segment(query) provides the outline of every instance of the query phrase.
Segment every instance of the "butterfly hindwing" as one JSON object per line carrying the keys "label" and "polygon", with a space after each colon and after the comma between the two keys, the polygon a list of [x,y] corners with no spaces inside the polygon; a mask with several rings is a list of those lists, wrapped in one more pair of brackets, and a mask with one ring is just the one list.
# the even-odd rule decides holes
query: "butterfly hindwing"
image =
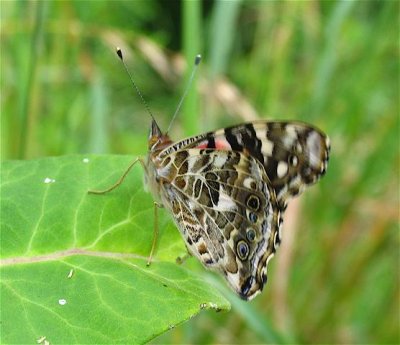
{"label": "butterfly hindwing", "polygon": [[209,149],[188,149],[169,154],[165,167],[169,171],[175,171],[172,183],[164,185],[161,195],[165,195],[163,202],[171,211],[189,249],[204,265],[222,272],[234,290],[243,298],[250,299],[260,292],[266,280],[266,262],[275,250],[279,224],[280,212],[277,203],[275,193],[270,187],[268,178],[260,162],[253,157],[240,152]]}

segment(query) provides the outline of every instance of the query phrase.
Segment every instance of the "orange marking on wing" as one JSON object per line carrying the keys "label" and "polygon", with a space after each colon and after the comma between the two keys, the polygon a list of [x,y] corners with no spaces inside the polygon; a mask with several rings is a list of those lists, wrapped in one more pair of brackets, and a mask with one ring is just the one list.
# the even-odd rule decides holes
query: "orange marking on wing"
{"label": "orange marking on wing", "polygon": [[[226,140],[217,140],[215,143],[215,149],[220,150],[229,150],[232,148]],[[208,148],[207,144],[209,143],[207,142],[205,142],[197,146],[195,148],[204,149]]]}
{"label": "orange marking on wing", "polygon": [[203,149],[207,148],[207,143],[204,143],[198,146],[196,146],[196,148]]}

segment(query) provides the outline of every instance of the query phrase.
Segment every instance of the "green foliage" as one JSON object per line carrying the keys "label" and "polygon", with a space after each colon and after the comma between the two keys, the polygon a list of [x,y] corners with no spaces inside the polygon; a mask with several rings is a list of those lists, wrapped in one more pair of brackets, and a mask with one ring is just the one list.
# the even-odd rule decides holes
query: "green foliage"
{"label": "green foliage", "polygon": [[[399,240],[398,236],[399,182],[399,23],[400,3],[396,1],[253,1],[180,3],[172,1],[3,2],[1,6],[2,37],[1,44],[1,147],[2,159],[26,159],[74,153],[114,153],[136,155],[145,153],[149,116],[133,90],[113,50],[116,45],[124,49],[127,64],[161,127],[166,129],[180,98],[193,57],[182,57],[181,53],[190,54],[197,48],[204,58],[188,96],[196,100],[186,102],[172,129],[172,137],[177,139],[193,133],[216,128],[254,118],[303,120],[318,126],[331,137],[332,153],[327,175],[300,198],[302,204],[291,203],[286,213],[283,244],[269,268],[269,281],[262,294],[250,303],[242,303],[228,294],[232,307],[231,313],[204,313],[155,339],[152,343],[399,343]],[[151,244],[151,196],[146,196],[146,202],[127,205],[134,195],[133,182],[139,183],[135,169],[127,184],[106,197],[84,198],[78,191],[85,178],[76,174],[55,200],[65,201],[64,192],[69,191],[72,201],[96,208],[82,217],[93,217],[98,207],[111,202],[115,210],[142,209],[146,229],[137,239],[129,223],[122,231],[105,236],[96,245],[96,250],[146,256]],[[53,248],[69,248],[75,239],[70,232],[62,239],[57,233],[62,218],[51,220],[46,212],[41,220],[55,223],[45,231],[41,227],[31,242],[31,257],[40,257]],[[185,248],[174,226],[163,217],[166,226],[161,235],[157,253],[159,262],[170,261]],[[91,181],[91,187],[106,187],[128,163],[128,159],[111,157],[92,161],[105,178]],[[28,233],[14,234],[12,229],[2,226],[2,255],[10,257],[26,255],[27,246],[17,246],[30,238]],[[211,277],[191,258],[183,268],[168,264],[171,270],[196,272],[205,281]],[[60,264],[64,284],[74,284],[82,274],[66,279],[71,264]],[[40,214],[41,204],[32,203],[32,194],[21,192],[21,198]],[[112,211],[101,219],[106,227],[119,226]],[[22,229],[28,221],[22,212],[12,220]],[[58,182],[45,186],[42,179],[31,188],[60,188]],[[15,305],[7,313],[23,315],[24,305]],[[95,227],[79,230],[95,239]],[[2,191],[2,221],[7,194]],[[74,255],[67,260],[85,259]],[[2,268],[7,271],[15,267],[7,265]],[[79,242],[84,248],[91,242]],[[95,218],[85,220],[95,225]],[[66,209],[66,215],[76,210]]]}
{"label": "green foliage", "polygon": [[2,313],[8,315],[2,319],[2,343],[33,343],[44,335],[50,343],[143,343],[191,318],[203,309],[229,309],[229,303],[214,289],[186,269],[174,263],[176,256],[186,253],[183,244],[164,211],[160,218],[161,233],[158,243],[161,247],[151,265],[146,265],[151,243],[153,206],[151,199],[143,190],[139,166],[121,187],[106,195],[89,195],[86,191],[99,183],[107,185],[116,179],[122,167],[128,165],[130,158],[121,156],[67,156],[60,158],[54,158],[29,161],[11,161],[3,164],[1,180],[2,208],[1,228],[2,232],[1,250],[2,256],[1,285]]}

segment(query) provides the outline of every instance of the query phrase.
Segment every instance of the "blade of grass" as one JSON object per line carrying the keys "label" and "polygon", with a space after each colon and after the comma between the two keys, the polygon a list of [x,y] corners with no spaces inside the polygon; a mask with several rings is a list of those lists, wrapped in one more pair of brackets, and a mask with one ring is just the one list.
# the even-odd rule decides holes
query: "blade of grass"
{"label": "blade of grass", "polygon": [[[201,53],[202,49],[202,25],[201,20],[202,14],[200,1],[182,1],[183,11],[183,15],[182,19],[183,33],[182,32],[183,49],[187,63],[186,80],[188,80],[191,72],[194,59],[197,54]],[[182,107],[183,116],[181,117],[185,135],[191,135],[196,134],[199,130],[199,98],[196,86],[196,78],[194,78],[191,88],[187,95]]]}
{"label": "blade of grass", "polygon": [[324,38],[325,44],[324,50],[323,50],[317,67],[315,84],[313,94],[313,98],[311,102],[311,110],[308,118],[310,122],[318,116],[326,100],[331,79],[336,67],[338,54],[336,53],[340,31],[356,2],[354,1],[340,1],[336,3],[331,15],[326,26]]}
{"label": "blade of grass", "polygon": [[233,293],[221,280],[217,279],[212,274],[207,274],[205,278],[218,288],[230,302],[234,311],[243,319],[247,326],[257,333],[261,340],[265,341],[266,343],[281,344],[297,343],[297,341],[293,338],[288,339],[283,335],[276,331],[270,321],[265,318],[255,307],[255,303],[244,301],[235,295]]}
{"label": "blade of grass", "polygon": [[215,7],[211,18],[211,22],[208,34],[210,44],[209,47],[209,55],[208,64],[210,67],[210,74],[212,78],[219,74],[225,73],[226,71],[232,49],[234,38],[235,36],[231,34],[236,31],[236,21],[238,17],[240,8],[242,4],[241,0],[237,1],[219,1],[215,3]]}
{"label": "blade of grass", "polygon": [[96,73],[91,86],[91,95],[93,107],[90,107],[90,115],[91,129],[89,139],[89,151],[92,153],[107,153],[109,149],[109,142],[107,132],[107,123],[106,119],[108,111],[108,97],[103,80],[101,72],[100,71]]}
{"label": "blade of grass", "polygon": [[[235,36],[232,33],[236,32],[237,19],[242,2],[241,0],[239,1],[219,1],[215,2],[211,18],[211,23],[207,35],[209,43],[208,51],[209,55],[209,59],[207,61],[209,68],[209,84],[211,88],[215,87],[215,79],[227,72],[228,65],[232,58],[231,53]],[[208,102],[205,106],[205,121],[207,124],[207,128],[203,128],[203,130],[209,130],[215,128],[216,124],[216,119],[219,112],[219,107],[213,102]]]}
{"label": "blade of grass", "polygon": [[21,95],[20,112],[20,119],[21,127],[18,158],[25,158],[27,153],[27,149],[30,144],[29,140],[33,135],[35,123],[31,117],[32,113],[30,106],[32,100],[32,96],[38,64],[38,58],[44,33],[43,28],[43,24],[48,5],[48,1],[40,1],[36,3],[34,27],[32,35],[32,39],[30,49],[30,53],[28,66],[26,87]]}

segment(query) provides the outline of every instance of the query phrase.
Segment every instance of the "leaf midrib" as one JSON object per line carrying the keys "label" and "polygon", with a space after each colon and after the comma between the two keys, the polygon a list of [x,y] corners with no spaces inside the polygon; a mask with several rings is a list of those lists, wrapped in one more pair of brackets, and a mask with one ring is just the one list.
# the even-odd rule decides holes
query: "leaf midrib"
{"label": "leaf midrib", "polygon": [[66,250],[58,251],[48,254],[33,256],[24,256],[8,258],[4,259],[0,259],[0,266],[10,266],[20,264],[34,263],[41,262],[53,261],[72,256],[76,256],[80,255],[106,258],[125,259],[140,259],[145,261],[149,258],[136,254],[130,253],[124,253],[101,251],[93,251],[76,248]]}

